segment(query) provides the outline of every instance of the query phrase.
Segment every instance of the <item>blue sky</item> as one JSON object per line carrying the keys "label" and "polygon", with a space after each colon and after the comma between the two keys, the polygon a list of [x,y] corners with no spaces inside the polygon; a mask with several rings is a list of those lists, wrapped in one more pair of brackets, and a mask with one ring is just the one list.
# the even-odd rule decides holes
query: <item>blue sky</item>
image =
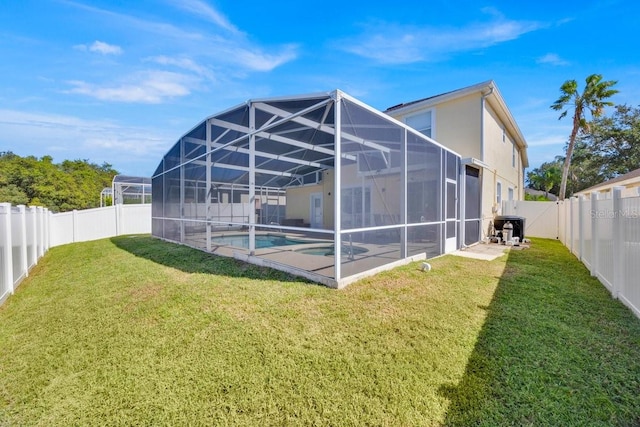
{"label": "blue sky", "polygon": [[338,88],[381,110],[400,103],[442,93],[491,79],[495,80],[529,145],[530,169],[561,154],[570,130],[570,119],[557,120],[558,113],[548,108],[559,95],[559,87],[567,78],[583,81],[588,74],[600,73],[608,80],[617,80],[620,93],[612,99],[616,104],[640,105],[640,50],[638,46],[639,1],[464,1],[446,0],[390,2],[361,1],[285,2],[206,0],[73,1],[63,0],[0,0],[0,151],[12,151],[18,155],[52,156],[56,162],[66,159],[86,159],[99,164],[107,161],[123,174],[150,176],[165,152],[183,134],[206,117],[252,98],[321,92]]}

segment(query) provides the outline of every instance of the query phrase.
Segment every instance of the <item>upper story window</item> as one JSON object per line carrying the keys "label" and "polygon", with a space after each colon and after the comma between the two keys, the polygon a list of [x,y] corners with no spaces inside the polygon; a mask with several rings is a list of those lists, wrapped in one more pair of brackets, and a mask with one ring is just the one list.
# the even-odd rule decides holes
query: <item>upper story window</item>
{"label": "upper story window", "polygon": [[512,145],[512,167],[516,168],[516,155],[517,151],[516,149],[516,145],[514,142]]}
{"label": "upper story window", "polygon": [[500,207],[502,200],[502,186],[501,182],[498,181],[496,184],[496,202]]}
{"label": "upper story window", "polygon": [[432,137],[433,129],[433,116],[432,111],[427,111],[425,112],[421,112],[417,114],[409,116],[405,118],[405,123],[409,126],[415,129],[428,137]]}
{"label": "upper story window", "polygon": [[506,141],[506,131],[504,126],[502,126],[502,142],[505,143]]}
{"label": "upper story window", "polygon": [[322,171],[317,171],[303,176],[302,179],[302,183],[303,185],[310,184],[317,184],[322,182]]}

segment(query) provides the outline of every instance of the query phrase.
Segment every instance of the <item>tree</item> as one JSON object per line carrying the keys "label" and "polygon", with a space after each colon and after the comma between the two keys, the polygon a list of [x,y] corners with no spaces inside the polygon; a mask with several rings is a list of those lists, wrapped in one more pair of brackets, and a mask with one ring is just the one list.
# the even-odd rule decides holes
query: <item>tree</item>
{"label": "tree", "polygon": [[640,108],[636,108],[625,105],[617,105],[612,115],[594,120],[590,134],[585,138],[585,142],[596,157],[601,159],[600,172],[600,182],[627,173],[640,167]]}
{"label": "tree", "polygon": [[6,184],[4,185],[0,185],[0,202],[5,203],[10,203],[14,205],[25,205],[29,203],[29,199],[22,189],[13,184]]}
{"label": "tree", "polygon": [[570,135],[563,167],[561,183],[559,195],[560,200],[564,200],[566,192],[567,182],[571,160],[577,136],[581,132],[587,133],[589,130],[589,123],[586,119],[585,113],[588,111],[593,118],[600,117],[604,111],[604,107],[613,105],[613,103],[605,100],[619,92],[615,89],[611,89],[618,81],[602,81],[602,75],[598,74],[592,74],[585,79],[586,84],[584,90],[580,94],[576,80],[568,80],[563,83],[560,89],[561,93],[560,97],[551,105],[551,108],[557,111],[563,110],[559,117],[559,120],[565,117],[570,110],[564,108],[572,105],[573,113],[573,117],[572,130]]}
{"label": "tree", "polygon": [[545,199],[547,199],[549,192],[557,193],[561,183],[561,177],[562,163],[561,159],[557,159],[552,162],[545,162],[539,167],[527,173],[527,178],[530,188],[546,192],[545,193]]}
{"label": "tree", "polygon": [[107,163],[100,165],[93,164],[86,160],[66,160],[59,164],[54,164],[51,156],[44,156],[39,159],[33,156],[21,157],[10,152],[0,152],[0,202],[10,202],[14,204],[24,204],[45,206],[54,212],[95,207],[99,206],[101,192],[103,188],[110,187],[113,177],[117,172]]}

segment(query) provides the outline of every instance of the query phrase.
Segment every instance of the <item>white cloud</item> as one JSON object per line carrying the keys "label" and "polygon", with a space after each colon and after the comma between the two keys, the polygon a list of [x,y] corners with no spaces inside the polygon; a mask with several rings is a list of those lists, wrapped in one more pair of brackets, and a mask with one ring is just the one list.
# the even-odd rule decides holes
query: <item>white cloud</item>
{"label": "white cloud", "polygon": [[99,41],[95,41],[89,48],[90,52],[95,52],[107,55],[111,54],[118,55],[122,53],[122,49],[118,46]]}
{"label": "white cloud", "polygon": [[109,22],[117,22],[123,27],[130,31],[144,31],[156,34],[163,37],[170,37],[179,40],[194,40],[201,39],[202,35],[198,33],[183,30],[173,25],[145,20],[129,15],[119,13],[67,0],[59,0],[59,1],[75,8],[89,12],[96,15],[104,17]]}
{"label": "white cloud", "polygon": [[289,62],[297,57],[297,47],[294,45],[288,45],[283,48],[281,52],[274,54],[265,53],[258,49],[250,49],[238,48],[232,57],[234,62],[242,66],[255,71],[270,71],[285,63]]}
{"label": "white cloud", "polygon": [[103,86],[82,81],[74,81],[68,82],[74,87],[67,92],[85,95],[105,101],[112,101],[134,103],[161,103],[164,99],[190,95],[190,86],[195,84],[194,78],[182,74],[164,71],[147,71],[134,75],[126,81],[115,85],[109,85]]}
{"label": "white cloud", "polygon": [[122,48],[116,45],[111,45],[105,42],[99,41],[95,41],[90,45],[88,46],[84,44],[76,45],[74,47],[75,49],[83,51],[87,51],[99,53],[105,55],[119,55],[123,52]]}
{"label": "white cloud", "polygon": [[204,2],[199,0],[179,0],[174,2],[173,1],[174,6],[181,8],[196,15],[216,24],[216,25],[233,33],[239,33],[239,31],[223,14]]}
{"label": "white cloud", "polygon": [[[81,74],[68,78],[69,88],[64,92],[82,95],[105,101],[136,103],[161,103],[173,98],[187,96],[206,79],[207,83],[220,85],[246,79],[253,72],[268,72],[298,57],[298,45],[288,44],[266,48],[252,41],[232,24],[223,14],[202,0],[169,0],[174,6],[195,14],[207,22],[192,25],[183,29],[174,25],[136,17],[69,1],[61,0],[69,5],[91,13],[95,19],[104,19],[107,23],[117,22],[128,31],[126,35],[138,45],[131,52],[143,50],[147,45],[162,48],[161,53],[148,53],[138,58],[129,56],[129,60],[138,61],[151,69],[133,74],[131,70],[139,69],[136,63],[99,64],[99,75],[122,76],[117,79],[99,81]],[[76,49],[105,54],[122,53],[122,48],[99,40],[90,45],[77,45]],[[84,64],[84,68],[77,69],[78,74],[94,64]]]}
{"label": "white cloud", "polygon": [[52,154],[55,150],[67,159],[76,158],[86,158],[96,162],[126,163],[134,159],[147,165],[151,169],[172,141],[156,129],[139,127],[125,126],[106,120],[87,120],[74,116],[37,112],[4,109],[0,111],[0,146],[14,147],[19,140],[22,152],[31,153]]}
{"label": "white cloud", "polygon": [[534,135],[527,138],[528,145],[529,147],[552,146],[563,146],[567,139],[568,135],[564,134],[557,134],[553,135],[547,134],[541,134],[539,135]]}
{"label": "white cloud", "polygon": [[569,62],[563,59],[558,55],[554,53],[547,53],[547,54],[537,59],[536,62],[539,64],[547,64],[557,66],[564,66],[569,65]]}
{"label": "white cloud", "polygon": [[[140,19],[136,17],[69,1],[64,2],[70,5],[104,17],[110,21],[125,23],[127,28],[137,34],[144,33],[152,33],[156,44],[164,43],[173,50],[182,50],[182,56],[189,56],[186,52],[192,52],[192,57],[198,56],[201,63],[205,60],[213,66],[219,66],[231,64],[235,67],[231,72],[254,71],[270,71],[283,64],[296,59],[298,55],[297,51],[298,47],[294,44],[288,44],[268,51],[254,42],[249,41],[246,35],[238,29],[221,13],[201,0],[171,0],[174,5],[213,22],[228,32],[224,35],[184,30],[171,24]],[[79,45],[75,48],[90,50],[86,45]],[[156,58],[170,58],[170,56],[160,56]],[[203,70],[190,69],[198,73]]]}
{"label": "white cloud", "polygon": [[540,29],[544,26],[538,22],[508,20],[493,9],[484,9],[484,13],[489,13],[492,17],[491,22],[472,24],[459,28],[448,28],[408,26],[379,22],[367,26],[364,34],[353,39],[340,41],[340,49],[383,63],[394,64],[427,61],[441,61],[453,53],[489,47],[504,42],[516,39],[524,34]]}
{"label": "white cloud", "polygon": [[209,69],[205,67],[200,65],[191,59],[184,57],[178,57],[176,58],[163,55],[147,58],[146,61],[150,61],[162,65],[166,65],[173,66],[189,71],[193,72],[198,75],[206,77],[213,80],[214,76]]}

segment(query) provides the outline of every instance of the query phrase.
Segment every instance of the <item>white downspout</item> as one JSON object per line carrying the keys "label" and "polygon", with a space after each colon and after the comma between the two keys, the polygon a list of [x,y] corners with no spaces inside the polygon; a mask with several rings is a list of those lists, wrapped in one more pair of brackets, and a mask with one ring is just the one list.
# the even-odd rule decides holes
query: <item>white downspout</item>
{"label": "white downspout", "polygon": [[485,99],[492,95],[494,91],[494,87],[490,86],[488,93],[482,94],[481,99],[481,104],[480,127],[480,159],[483,163],[485,161],[484,150],[485,146],[484,142],[485,138],[484,131],[484,119],[485,103]]}
{"label": "white downspout", "polygon": [[[494,87],[490,85],[489,92],[481,94],[481,101],[480,124],[480,160],[485,163],[485,130],[484,121],[485,101],[488,97],[492,95],[494,91]],[[482,206],[483,202],[482,203],[483,197],[481,197],[481,225],[480,223],[481,230],[484,229],[484,206]],[[493,209],[496,198],[495,195],[496,187],[496,183],[494,182],[493,188],[494,196],[491,203],[491,211],[493,215]],[[484,173],[483,175],[483,186],[484,184]],[[494,172],[494,181],[496,180]]]}

